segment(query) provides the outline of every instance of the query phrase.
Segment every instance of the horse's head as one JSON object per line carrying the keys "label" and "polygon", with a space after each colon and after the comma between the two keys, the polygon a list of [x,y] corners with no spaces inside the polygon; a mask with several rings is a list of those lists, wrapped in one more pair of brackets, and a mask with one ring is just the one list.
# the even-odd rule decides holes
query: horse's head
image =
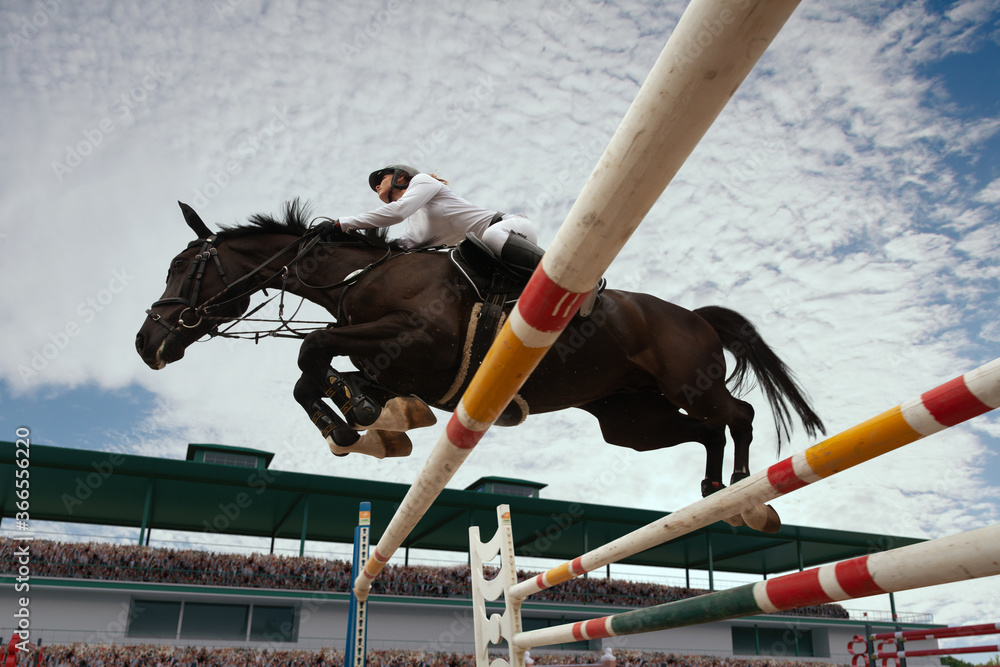
{"label": "horse's head", "polygon": [[170,262],[164,294],[147,311],[147,317],[136,337],[136,348],[145,363],[154,369],[159,369],[183,357],[186,347],[205,335],[214,332],[220,323],[238,318],[249,308],[249,297],[244,294],[227,294],[227,280],[223,263],[218,251],[218,238],[188,205],[180,203],[185,220],[198,237]]}

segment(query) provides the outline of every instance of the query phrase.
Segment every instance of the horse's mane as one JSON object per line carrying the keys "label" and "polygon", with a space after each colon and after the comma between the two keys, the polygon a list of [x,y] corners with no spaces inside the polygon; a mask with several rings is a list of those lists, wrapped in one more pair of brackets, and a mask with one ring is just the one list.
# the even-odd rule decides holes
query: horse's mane
{"label": "horse's mane", "polygon": [[[241,238],[261,234],[275,233],[305,236],[310,230],[310,222],[313,218],[311,205],[301,202],[299,198],[285,202],[280,220],[271,214],[256,214],[251,216],[246,223],[232,226],[220,225],[220,235],[230,239]],[[361,241],[373,246],[382,248],[402,249],[398,242],[389,240],[387,228],[377,228],[353,231],[343,231],[333,237],[332,241],[356,242]]]}

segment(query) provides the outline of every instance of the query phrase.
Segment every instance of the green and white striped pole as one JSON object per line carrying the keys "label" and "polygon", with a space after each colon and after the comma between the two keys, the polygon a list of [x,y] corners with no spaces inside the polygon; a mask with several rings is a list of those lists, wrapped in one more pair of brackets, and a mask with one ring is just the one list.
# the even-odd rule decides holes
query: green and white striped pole
{"label": "green and white striped pole", "polygon": [[520,650],[561,643],[651,632],[797,608],[991,576],[1000,575],[1000,524],[893,550],[876,553],[715,593],[600,618],[520,633],[513,638],[513,644]]}

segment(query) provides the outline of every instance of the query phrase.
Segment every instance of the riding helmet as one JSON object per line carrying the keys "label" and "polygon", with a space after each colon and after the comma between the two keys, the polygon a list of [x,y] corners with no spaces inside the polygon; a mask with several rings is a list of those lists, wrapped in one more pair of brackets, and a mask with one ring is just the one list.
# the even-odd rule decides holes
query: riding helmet
{"label": "riding helmet", "polygon": [[393,183],[394,185],[400,174],[404,174],[412,178],[422,172],[411,166],[400,164],[394,164],[375,171],[370,174],[368,180],[371,189],[375,191],[377,186],[382,180],[386,174],[393,173]]}

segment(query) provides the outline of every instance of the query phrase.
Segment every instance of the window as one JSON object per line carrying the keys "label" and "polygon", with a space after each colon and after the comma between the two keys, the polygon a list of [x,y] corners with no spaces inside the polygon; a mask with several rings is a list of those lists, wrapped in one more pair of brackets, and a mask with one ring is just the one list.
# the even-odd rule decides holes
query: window
{"label": "window", "polygon": [[228,604],[217,604],[186,602],[184,606],[184,611],[180,635],[183,638],[245,639],[247,634],[247,625],[249,610],[248,605]]}
{"label": "window", "polygon": [[777,657],[793,657],[797,656],[814,657],[813,631],[794,628],[789,625],[776,627],[760,626],[732,626],[733,654],[744,655],[755,655]]}
{"label": "window", "polygon": [[254,605],[252,611],[252,619],[249,639],[273,642],[294,642],[297,638],[295,619],[295,608],[289,607]]}
{"label": "window", "polygon": [[533,497],[534,493],[533,489],[526,487],[500,483],[494,483],[492,492],[498,494],[502,494],[525,497]]}
{"label": "window", "polygon": [[236,467],[253,468],[258,468],[259,457],[251,456],[242,454],[215,452],[217,451],[205,451],[203,461],[206,463],[211,463]]}
{"label": "window", "polygon": [[133,600],[130,612],[127,634],[128,637],[172,638],[176,637],[182,602],[176,601]]}
{"label": "window", "polygon": [[227,639],[276,642],[296,642],[298,637],[296,606],[230,604],[133,599],[126,636],[138,638],[178,638],[178,626],[180,622],[180,637],[191,639]]}

